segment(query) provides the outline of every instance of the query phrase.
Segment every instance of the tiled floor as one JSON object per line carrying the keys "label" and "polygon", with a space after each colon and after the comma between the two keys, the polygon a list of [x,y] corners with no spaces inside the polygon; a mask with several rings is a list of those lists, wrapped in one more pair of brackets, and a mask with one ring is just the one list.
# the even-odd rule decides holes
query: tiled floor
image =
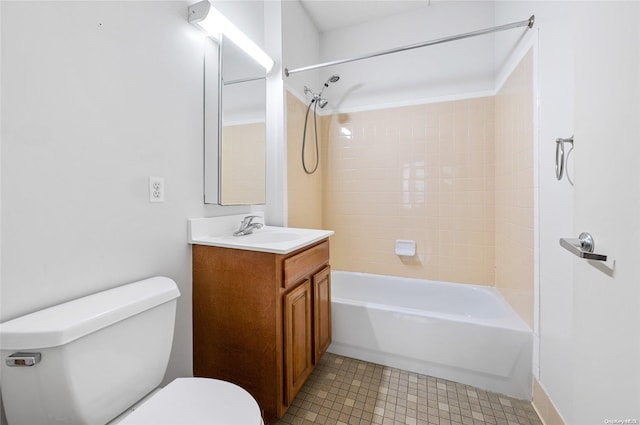
{"label": "tiled floor", "polygon": [[426,424],[431,425],[542,425],[530,403],[457,383],[402,370],[326,353],[294,400],[284,417],[274,424],[281,425],[341,424],[358,425],[373,424],[412,425]]}

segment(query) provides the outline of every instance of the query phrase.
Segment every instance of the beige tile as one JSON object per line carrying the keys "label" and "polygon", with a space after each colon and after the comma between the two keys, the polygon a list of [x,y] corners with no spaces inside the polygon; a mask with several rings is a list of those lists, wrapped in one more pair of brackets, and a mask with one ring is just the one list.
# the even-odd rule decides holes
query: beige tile
{"label": "beige tile", "polygon": [[495,97],[495,224],[495,279],[496,285],[518,314],[531,326],[533,306],[533,184],[533,131],[531,106],[533,102],[532,85],[532,55],[530,51],[514,71],[503,87]]}
{"label": "beige tile", "polygon": [[[318,223],[313,212],[322,211],[322,226],[346,233],[332,239],[332,261],[335,268],[412,277],[425,277],[510,288],[510,283],[524,272],[532,275],[532,257],[517,244],[524,240],[524,246],[533,246],[532,225],[533,189],[532,146],[526,146],[526,140],[532,140],[530,77],[531,57],[526,57],[498,96],[346,114],[321,119],[321,129],[327,140],[322,147],[325,158],[320,188],[301,184],[305,181],[290,173],[289,210],[294,223]],[[404,238],[418,240],[420,254],[412,261],[400,261],[393,252],[393,241]],[[304,105],[296,105],[288,131],[299,133]],[[289,136],[289,150],[293,162],[298,157],[295,137]],[[379,229],[377,242],[362,236],[370,233],[370,229]],[[417,219],[427,217],[435,219],[428,224]],[[514,268],[510,256],[520,256]],[[320,189],[321,207],[315,202]],[[342,128],[351,133],[351,138],[342,134]],[[482,256],[472,256],[471,252],[482,252]],[[455,255],[463,256],[454,264]],[[300,186],[291,183],[296,178]]]}
{"label": "beige tile", "polygon": [[[338,423],[359,424],[382,423],[400,424],[425,423],[429,420],[439,423],[481,423],[485,421],[492,424],[491,418],[507,418],[507,414],[519,424],[539,425],[540,423],[530,404],[468,386],[356,360],[326,353],[282,419],[275,420],[275,424],[322,423]],[[331,382],[331,387],[323,389],[328,394],[337,394],[336,403],[326,407],[320,407],[307,395],[317,393],[313,387]],[[483,407],[476,403],[466,408],[462,407],[464,400],[479,400]],[[335,379],[327,379],[330,374],[335,375]],[[353,386],[353,381],[359,381],[359,385]],[[489,399],[495,400],[495,404],[489,404]]]}

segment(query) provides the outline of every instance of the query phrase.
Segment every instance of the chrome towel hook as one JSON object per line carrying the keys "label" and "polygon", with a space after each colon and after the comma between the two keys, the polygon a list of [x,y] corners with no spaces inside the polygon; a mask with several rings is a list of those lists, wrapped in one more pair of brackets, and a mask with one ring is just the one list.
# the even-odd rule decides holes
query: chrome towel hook
{"label": "chrome towel hook", "polygon": [[564,172],[566,160],[565,155],[564,143],[570,143],[573,147],[574,140],[572,135],[570,138],[557,138],[556,141],[555,169],[557,180],[561,180]]}

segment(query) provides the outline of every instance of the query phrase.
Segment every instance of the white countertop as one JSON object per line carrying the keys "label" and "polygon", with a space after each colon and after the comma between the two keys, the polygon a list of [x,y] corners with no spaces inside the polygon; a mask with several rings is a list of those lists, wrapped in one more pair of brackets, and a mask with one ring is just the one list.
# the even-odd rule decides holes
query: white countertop
{"label": "white countertop", "polygon": [[[216,217],[204,219],[189,219],[189,244],[204,245],[281,254],[286,254],[305,247],[329,237],[335,233],[330,230],[326,230],[295,228],[271,226],[265,226],[248,235],[240,236],[233,236],[233,232],[237,229],[237,225],[246,214],[234,216]],[[231,223],[234,227],[230,228]]]}

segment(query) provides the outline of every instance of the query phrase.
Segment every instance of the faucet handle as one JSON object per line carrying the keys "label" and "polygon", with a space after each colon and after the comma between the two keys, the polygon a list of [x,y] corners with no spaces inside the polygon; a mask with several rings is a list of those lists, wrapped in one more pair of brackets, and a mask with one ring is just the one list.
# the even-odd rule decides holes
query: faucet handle
{"label": "faucet handle", "polygon": [[260,216],[254,215],[248,215],[250,216],[245,216],[242,221],[242,225],[246,226],[250,225],[255,218],[261,218]]}
{"label": "faucet handle", "polygon": [[252,223],[253,219],[258,218],[263,218],[260,216],[250,215],[244,217],[242,221],[238,230],[232,234],[235,236],[241,236],[249,234],[255,229],[263,228],[264,224],[262,223]]}

